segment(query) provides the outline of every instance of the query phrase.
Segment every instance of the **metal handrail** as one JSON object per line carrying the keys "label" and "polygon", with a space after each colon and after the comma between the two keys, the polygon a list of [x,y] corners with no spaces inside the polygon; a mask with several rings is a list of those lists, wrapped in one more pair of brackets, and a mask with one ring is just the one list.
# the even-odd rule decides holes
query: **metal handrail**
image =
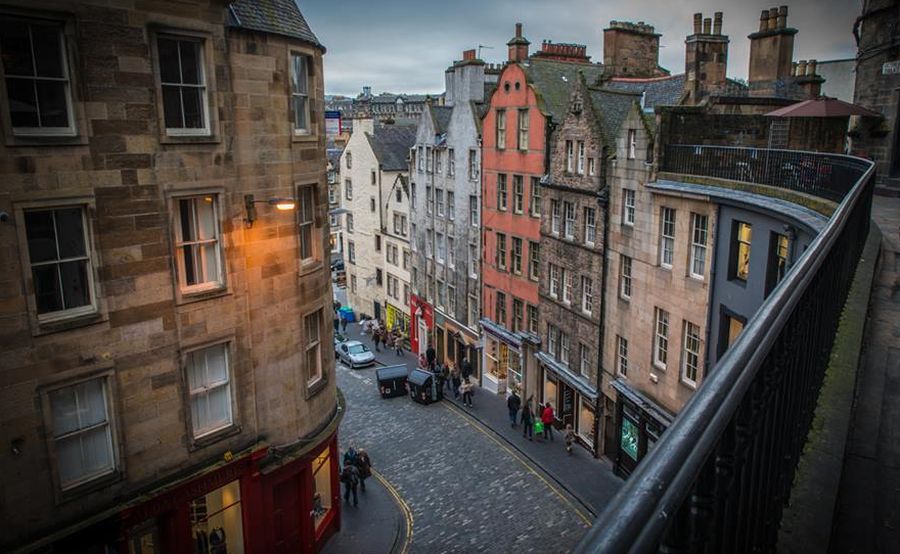
{"label": "metal handrail", "polygon": [[[873,162],[848,156],[729,147],[672,145],[667,147],[662,165],[665,171],[746,181],[741,173],[746,171],[744,164],[754,160],[793,159],[820,169],[829,164],[841,164],[840,176],[853,177],[851,182],[837,182],[831,172],[826,199],[836,196],[843,187],[846,191],[830,220],[746,326],[736,341],[708,374],[702,384],[606,508],[574,552],[647,552],[656,549],[666,533],[678,535],[679,518],[705,464],[709,463],[726,430],[735,420],[765,362],[815,279],[829,277],[823,272],[835,269],[822,267],[851,224],[867,232],[874,168]],[[688,162],[688,154],[708,158],[692,166]],[[827,183],[819,182],[801,191],[809,193],[814,188],[821,192]],[[781,187],[796,190],[793,183],[782,183]],[[770,178],[763,184],[780,186]],[[849,289],[849,283],[840,283],[841,290]],[[842,275],[846,281],[852,278],[852,272]],[[730,173],[723,160],[732,163]],[[858,259],[860,249],[850,257]]]}

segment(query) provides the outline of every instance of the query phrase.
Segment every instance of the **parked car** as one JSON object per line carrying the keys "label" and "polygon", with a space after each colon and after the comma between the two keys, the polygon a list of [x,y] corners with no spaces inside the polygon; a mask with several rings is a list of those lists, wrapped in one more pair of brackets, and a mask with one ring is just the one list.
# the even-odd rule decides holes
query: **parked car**
{"label": "parked car", "polygon": [[339,259],[337,260],[332,261],[331,266],[331,271],[336,272],[343,272],[345,269],[345,265],[343,261]]}
{"label": "parked car", "polygon": [[345,341],[336,346],[336,352],[339,359],[345,364],[352,369],[372,365],[375,363],[375,357],[373,352],[365,345],[358,341]]}

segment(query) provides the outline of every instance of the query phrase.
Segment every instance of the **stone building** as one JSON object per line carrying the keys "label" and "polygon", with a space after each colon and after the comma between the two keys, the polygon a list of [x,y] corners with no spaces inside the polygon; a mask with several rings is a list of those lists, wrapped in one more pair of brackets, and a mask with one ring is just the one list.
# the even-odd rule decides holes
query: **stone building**
{"label": "stone building", "polygon": [[539,306],[541,349],[537,354],[541,385],[537,400],[552,405],[561,426],[571,425],[580,443],[598,456],[604,451],[604,443],[613,439],[603,436],[602,418],[614,414],[615,394],[601,386],[610,382],[613,375],[601,368],[600,353],[602,329],[605,243],[607,224],[607,195],[606,184],[609,160],[616,152],[617,130],[631,109],[638,111],[639,95],[589,88],[581,77],[574,83],[570,100],[559,124],[551,133],[549,174],[541,181],[541,267],[528,267],[539,275],[540,302]]}
{"label": "stone building", "polygon": [[[340,158],[340,180],[342,187],[344,258],[346,266],[349,304],[357,313],[381,319],[386,317],[387,289],[385,236],[390,228],[393,247],[408,249],[408,239],[400,227],[394,233],[393,214],[408,219],[407,179],[408,175],[407,157],[415,139],[415,126],[376,125],[371,115],[354,119],[353,132]],[[408,270],[393,263],[391,286],[400,292],[409,287]],[[392,297],[394,306],[403,308],[401,315],[408,312],[405,298]],[[388,195],[396,194],[399,189],[401,197],[400,205],[392,203]],[[395,283],[402,275],[404,279]]]}
{"label": "stone building", "polygon": [[446,70],[445,106],[429,106],[419,121],[411,171],[416,203],[411,213],[416,238],[413,250],[413,292],[415,297],[411,314],[413,320],[411,342],[414,351],[424,353],[430,345],[434,346],[438,361],[458,364],[465,358],[469,359],[477,376],[480,363],[479,345],[481,230],[480,208],[481,196],[480,178],[481,160],[480,150],[481,122],[486,98],[496,84],[497,72],[475,57],[475,50],[466,50],[462,57]]}
{"label": "stone building", "polygon": [[900,195],[900,91],[900,50],[896,42],[897,26],[900,19],[900,5],[886,0],[866,0],[854,28],[854,34],[857,39],[855,102],[883,115],[883,121],[861,120],[854,127],[853,151],[876,161],[876,179],[884,194]]}
{"label": "stone building", "polygon": [[31,1],[4,0],[0,9],[2,64],[0,172],[2,176],[0,239],[2,254],[0,321],[0,426],[3,444],[0,548],[68,552],[193,552],[201,539],[234,552],[317,551],[340,523],[336,432],[341,413],[335,392],[331,338],[323,119],[323,47],[290,0],[149,2],[100,5],[70,0],[42,4],[53,11],[37,10]]}
{"label": "stone building", "polygon": [[637,23],[618,21],[611,21],[609,27],[604,30],[604,52],[603,63],[605,75],[609,77],[647,78],[658,77],[668,75],[669,71],[658,65],[659,51],[659,39],[661,35],[655,32],[655,28],[641,21]]}

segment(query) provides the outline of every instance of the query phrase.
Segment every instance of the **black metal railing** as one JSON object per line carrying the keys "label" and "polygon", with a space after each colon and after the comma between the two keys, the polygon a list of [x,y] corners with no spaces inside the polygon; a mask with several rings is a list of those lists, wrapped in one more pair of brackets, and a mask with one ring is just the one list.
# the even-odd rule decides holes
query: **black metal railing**
{"label": "black metal railing", "polygon": [[[872,162],[847,156],[744,148],[676,145],[667,147],[662,165],[663,171],[753,182],[809,193],[840,202],[828,223],[743,330],[738,339],[705,378],[700,387],[581,541],[575,552],[774,552],[783,507],[789,495],[793,477],[810,425],[840,316],[868,233],[874,170]],[[785,166],[811,169],[796,178]]]}

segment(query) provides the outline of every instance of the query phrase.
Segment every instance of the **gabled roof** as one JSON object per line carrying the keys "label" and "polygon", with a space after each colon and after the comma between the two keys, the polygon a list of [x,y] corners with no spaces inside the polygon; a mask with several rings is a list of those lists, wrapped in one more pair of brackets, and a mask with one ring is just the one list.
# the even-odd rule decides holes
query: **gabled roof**
{"label": "gabled roof", "polygon": [[365,134],[374,153],[383,170],[390,171],[401,171],[407,169],[407,158],[411,147],[415,144],[416,134],[416,126],[409,126],[384,125],[375,127],[373,134]]}
{"label": "gabled roof", "polygon": [[435,128],[435,134],[442,134],[446,132],[451,118],[452,111],[452,107],[448,106],[437,106],[431,105],[430,109]]}
{"label": "gabled roof", "polygon": [[319,41],[308,25],[300,10],[296,0],[232,0],[228,6],[228,26],[232,27],[281,35],[302,40],[318,47],[324,50],[324,46]]}
{"label": "gabled roof", "polygon": [[605,87],[609,89],[640,94],[644,92],[644,110],[651,110],[659,105],[678,105],[684,91],[685,74],[679,74],[672,76],[642,79],[622,78],[614,78],[605,83]]}
{"label": "gabled roof", "polygon": [[604,143],[614,148],[615,142],[622,124],[633,104],[640,102],[640,94],[628,92],[591,88],[589,92]]}
{"label": "gabled roof", "polygon": [[536,58],[530,58],[525,62],[520,64],[525,72],[530,84],[534,87],[543,105],[543,109],[557,122],[561,122],[567,112],[569,99],[572,85],[577,81],[579,72],[584,74],[586,83],[594,83],[604,71],[601,64],[584,64]]}

